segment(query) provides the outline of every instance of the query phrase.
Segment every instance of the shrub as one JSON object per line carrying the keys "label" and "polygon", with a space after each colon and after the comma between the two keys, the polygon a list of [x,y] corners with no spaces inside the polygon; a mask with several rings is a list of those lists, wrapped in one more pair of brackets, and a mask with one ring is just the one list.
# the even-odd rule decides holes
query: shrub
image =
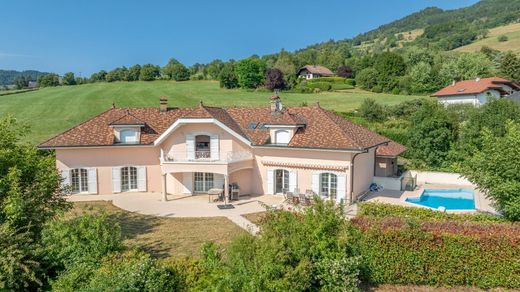
{"label": "shrub", "polygon": [[362,278],[371,284],[405,284],[447,286],[459,285],[468,286],[477,286],[482,288],[499,287],[516,288],[520,287],[520,263],[518,259],[520,255],[520,226],[511,224],[483,223],[451,221],[439,222],[427,221],[422,223],[416,220],[399,218],[373,219],[366,217],[359,217],[354,219],[354,228],[352,233],[357,235],[356,247],[363,260]]}
{"label": "shrub", "polygon": [[331,89],[334,90],[340,90],[353,89],[354,87],[354,86],[347,84],[332,84]]}
{"label": "shrub", "polygon": [[351,78],[347,79],[346,78],[345,83],[348,85],[355,86],[356,84],[355,79]]}
{"label": "shrub", "polygon": [[308,88],[315,89],[320,89],[320,91],[329,91],[332,87],[331,83],[325,82],[308,82],[307,85]]}
{"label": "shrub", "polygon": [[508,41],[508,37],[505,35],[501,35],[497,37],[497,40],[500,42],[504,42]]}
{"label": "shrub", "polygon": [[364,99],[359,109],[359,112],[362,117],[370,121],[381,121],[385,119],[386,117],[386,111],[383,105],[382,105],[371,98],[366,98],[368,99]]}
{"label": "shrub", "polygon": [[412,218],[420,220],[446,221],[449,220],[464,221],[487,222],[506,222],[506,220],[498,216],[480,213],[474,214],[450,214],[424,208],[419,208],[405,207],[396,205],[366,202],[363,203],[359,204],[359,214],[365,216],[376,218],[399,217],[408,218]]}

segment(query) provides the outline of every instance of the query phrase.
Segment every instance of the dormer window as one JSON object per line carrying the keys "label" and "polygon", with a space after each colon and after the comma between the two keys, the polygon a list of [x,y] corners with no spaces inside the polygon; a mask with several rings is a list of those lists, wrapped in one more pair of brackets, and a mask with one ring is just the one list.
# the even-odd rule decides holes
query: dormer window
{"label": "dormer window", "polygon": [[288,144],[290,140],[290,132],[287,130],[276,130],[274,134],[274,144]]}
{"label": "dormer window", "polygon": [[139,142],[139,134],[137,129],[121,129],[120,133],[119,134],[119,143],[128,144],[134,144]]}

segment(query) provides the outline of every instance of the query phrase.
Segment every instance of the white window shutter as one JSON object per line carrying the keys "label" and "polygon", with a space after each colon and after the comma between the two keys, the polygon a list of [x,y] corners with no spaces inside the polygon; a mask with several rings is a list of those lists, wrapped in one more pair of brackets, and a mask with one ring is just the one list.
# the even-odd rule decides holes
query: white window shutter
{"label": "white window shutter", "polygon": [[346,199],[346,175],[344,174],[338,174],[337,177],[337,196],[336,196],[338,204],[339,202],[340,204],[342,200],[343,201],[346,202],[345,197]]}
{"label": "white window shutter", "polygon": [[112,170],[112,187],[113,193],[120,193],[121,191],[121,167],[113,167]]}
{"label": "white window shutter", "polygon": [[137,169],[137,181],[138,191],[141,192],[146,192],[147,188],[146,166],[138,166]]}
{"label": "white window shutter", "polygon": [[190,134],[186,135],[186,147],[187,159],[190,160],[194,160],[195,158],[195,139],[194,135]]}
{"label": "white window shutter", "polygon": [[313,173],[312,176],[312,190],[315,194],[320,195],[320,174],[318,173]]}
{"label": "white window shutter", "polygon": [[98,192],[97,187],[97,169],[95,168],[89,168],[87,169],[88,175],[88,193],[95,194],[99,193]]}
{"label": "white window shutter", "polygon": [[219,160],[219,136],[216,134],[212,134],[210,137],[210,155],[212,160]]}
{"label": "white window shutter", "polygon": [[[67,170],[61,170],[61,176],[63,180],[62,182],[62,186],[65,187],[69,188],[70,186],[70,169],[65,169]],[[70,189],[69,190],[70,192]]]}
{"label": "white window shutter", "polygon": [[267,171],[267,194],[274,194],[274,171],[270,169],[268,170]]}
{"label": "white window shutter", "polygon": [[187,173],[183,173],[183,193],[187,194],[191,194],[192,193],[193,183],[193,174],[190,172],[185,172]]}
{"label": "white window shutter", "polygon": [[297,171],[293,170],[289,172],[289,191],[294,192],[297,187]]}

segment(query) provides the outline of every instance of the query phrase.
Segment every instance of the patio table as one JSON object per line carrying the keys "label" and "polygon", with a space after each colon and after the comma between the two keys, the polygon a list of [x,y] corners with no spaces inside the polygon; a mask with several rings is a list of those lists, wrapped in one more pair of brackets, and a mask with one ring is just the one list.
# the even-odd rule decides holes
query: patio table
{"label": "patio table", "polygon": [[213,197],[211,196],[217,196],[217,198],[220,197],[221,194],[223,194],[224,190],[220,188],[213,188],[208,190],[208,202],[212,202],[211,198]]}

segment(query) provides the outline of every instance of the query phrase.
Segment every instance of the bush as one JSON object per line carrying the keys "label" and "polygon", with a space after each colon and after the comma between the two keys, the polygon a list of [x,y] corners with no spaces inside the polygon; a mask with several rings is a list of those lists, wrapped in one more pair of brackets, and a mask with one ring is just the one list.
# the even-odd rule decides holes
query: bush
{"label": "bush", "polygon": [[371,98],[366,98],[368,99],[364,99],[359,109],[359,112],[362,117],[370,121],[381,121],[385,119],[386,117],[386,111],[383,105],[382,105]]}
{"label": "bush", "polygon": [[355,79],[351,78],[345,80],[345,84],[353,86],[357,85],[356,84]]}
{"label": "bush", "polygon": [[424,208],[414,208],[388,204],[366,202],[359,204],[359,214],[365,216],[376,218],[398,217],[407,218],[412,218],[421,220],[445,221],[449,220],[464,221],[487,222],[506,222],[506,220],[501,217],[482,213],[472,214],[450,214]]}
{"label": "bush", "polygon": [[362,278],[369,283],[376,284],[405,284],[447,286],[459,285],[464,286],[477,286],[483,288],[499,287],[516,288],[520,287],[520,261],[520,226],[511,224],[483,223],[453,221],[439,222],[428,221],[422,223],[416,220],[399,218],[373,219],[366,217],[358,217],[353,220],[355,227],[351,232],[357,236],[356,247],[364,262]]}
{"label": "bush", "polygon": [[354,87],[354,86],[347,84],[332,84],[331,89],[332,90],[342,90],[353,89]]}
{"label": "bush", "polygon": [[314,89],[318,89],[321,91],[329,91],[332,87],[331,83],[325,82],[308,82],[307,85],[308,88]]}
{"label": "bush", "polygon": [[500,42],[504,42],[508,41],[508,37],[505,35],[501,35],[497,37],[497,40]]}

